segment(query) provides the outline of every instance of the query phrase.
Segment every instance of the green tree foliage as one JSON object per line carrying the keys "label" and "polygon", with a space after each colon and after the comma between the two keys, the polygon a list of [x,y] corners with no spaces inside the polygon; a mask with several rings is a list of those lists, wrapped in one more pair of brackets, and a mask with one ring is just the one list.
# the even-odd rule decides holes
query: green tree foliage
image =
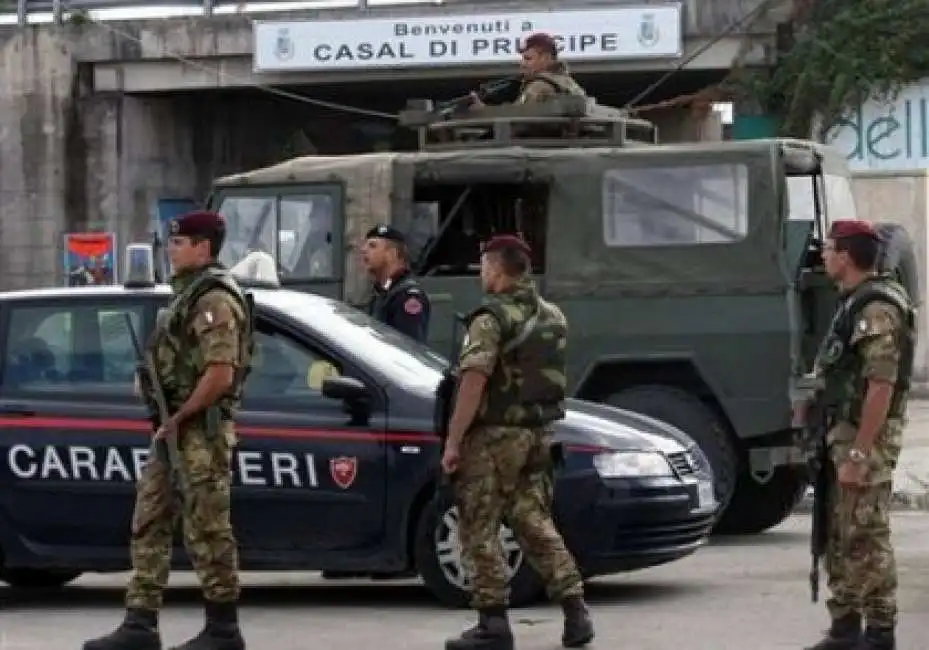
{"label": "green tree foliage", "polygon": [[782,135],[809,138],[818,115],[822,118],[817,139],[821,137],[836,120],[868,99],[893,100],[903,85],[929,76],[929,0],[795,0],[791,24],[794,41],[773,70],[759,71],[743,76],[740,84],[742,93],[758,102],[763,109],[780,117]]}

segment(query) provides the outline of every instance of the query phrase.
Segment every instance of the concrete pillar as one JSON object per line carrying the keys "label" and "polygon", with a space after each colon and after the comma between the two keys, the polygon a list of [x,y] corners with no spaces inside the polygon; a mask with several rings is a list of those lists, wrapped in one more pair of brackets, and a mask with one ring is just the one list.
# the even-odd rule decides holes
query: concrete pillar
{"label": "concrete pillar", "polygon": [[69,229],[70,206],[81,202],[81,188],[70,173],[68,162],[81,148],[73,97],[76,91],[75,64],[65,41],[58,39],[55,30],[44,26],[5,30],[0,38],[0,241],[2,248],[0,259],[0,290],[58,284],[62,281],[62,234]]}

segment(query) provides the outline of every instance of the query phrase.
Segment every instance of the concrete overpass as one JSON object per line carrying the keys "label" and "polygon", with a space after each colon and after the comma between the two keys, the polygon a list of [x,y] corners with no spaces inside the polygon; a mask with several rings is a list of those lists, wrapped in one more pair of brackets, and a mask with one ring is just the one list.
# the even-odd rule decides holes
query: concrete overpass
{"label": "concrete overpass", "polygon": [[[399,6],[367,9],[347,8],[289,13],[220,15],[114,22],[73,20],[58,24],[0,27],[0,289],[62,282],[61,234],[89,229],[116,231],[122,245],[146,232],[153,202],[162,196],[204,197],[214,176],[274,162],[286,156],[318,150],[355,150],[362,147],[359,132],[382,129],[384,120],[369,116],[367,125],[291,98],[295,94],[392,112],[402,105],[404,95],[447,96],[466,90],[475,80],[509,73],[510,59],[477,56],[454,68],[418,65],[353,68],[311,65],[296,70],[255,72],[253,20],[349,22],[382,18],[406,23],[449,20],[456,15],[508,14],[588,8],[612,11],[618,4],[592,1],[530,6],[524,2],[454,2],[440,6]],[[784,19],[784,3],[759,0],[684,0],[679,31],[679,52],[652,58],[623,54],[578,59],[571,65],[594,95],[622,102],[665,72],[686,64],[649,102],[672,90],[695,88],[724,73],[738,55],[749,65],[763,65],[770,60],[776,22]],[[754,12],[751,33],[726,33],[728,27]]]}

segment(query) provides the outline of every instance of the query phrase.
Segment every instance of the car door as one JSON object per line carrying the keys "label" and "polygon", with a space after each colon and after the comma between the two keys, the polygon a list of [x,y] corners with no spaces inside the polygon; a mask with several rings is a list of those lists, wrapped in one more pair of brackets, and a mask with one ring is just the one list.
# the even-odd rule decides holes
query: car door
{"label": "car door", "polygon": [[[255,336],[255,353],[238,422],[240,444],[235,463],[236,485],[233,491],[235,525],[244,554],[267,553],[280,559],[282,553],[364,553],[380,544],[384,533],[384,513],[386,486],[385,407],[376,386],[308,335],[266,318],[259,319]],[[344,402],[322,396],[321,379],[330,374],[348,374],[367,383],[373,397],[369,417],[358,419],[346,413]]]}
{"label": "car door", "polygon": [[0,372],[0,514],[25,542],[36,547],[69,547],[70,553],[125,559],[135,482],[147,455],[148,426],[143,408],[132,392],[136,361],[126,320],[127,313],[140,337],[152,317],[148,302],[86,294],[78,297],[6,302],[2,326],[3,350]]}

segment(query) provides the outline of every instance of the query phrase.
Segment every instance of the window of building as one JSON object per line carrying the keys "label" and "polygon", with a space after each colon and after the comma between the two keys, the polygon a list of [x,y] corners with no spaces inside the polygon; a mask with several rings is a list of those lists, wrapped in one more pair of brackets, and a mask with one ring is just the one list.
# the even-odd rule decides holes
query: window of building
{"label": "window of building", "polygon": [[303,396],[319,396],[324,377],[341,374],[341,369],[338,363],[324,355],[309,348],[284,333],[259,326],[254,335],[255,349],[251,368],[244,391],[246,400],[277,398],[291,399]]}
{"label": "window of building", "polygon": [[11,310],[2,385],[6,390],[23,391],[68,390],[90,393],[100,391],[132,394],[136,357],[126,319],[128,313],[137,336],[141,336],[143,306],[110,307],[74,305],[35,307],[15,307]]}
{"label": "window of building", "polygon": [[725,164],[690,165],[677,167],[651,167],[608,170],[603,176],[602,193],[605,244],[614,247],[637,247],[732,243],[742,240],[748,232],[748,169],[744,164]]}
{"label": "window of building", "polygon": [[273,256],[282,279],[301,280],[329,279],[336,276],[336,261],[333,245],[337,225],[336,205],[332,194],[320,192],[276,196],[272,194],[260,195],[252,196],[235,194],[225,196],[220,203],[218,210],[227,220],[227,239],[220,256],[220,261],[231,267],[242,261],[249,253],[259,251]]}

